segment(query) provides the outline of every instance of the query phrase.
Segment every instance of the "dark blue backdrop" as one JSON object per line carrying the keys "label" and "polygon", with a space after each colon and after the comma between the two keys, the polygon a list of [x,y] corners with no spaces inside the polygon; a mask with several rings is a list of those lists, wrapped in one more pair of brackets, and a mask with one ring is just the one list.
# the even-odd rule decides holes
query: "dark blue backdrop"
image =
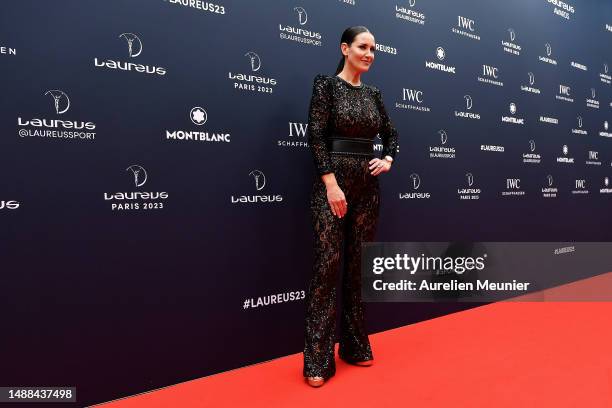
{"label": "dark blue backdrop", "polygon": [[[400,150],[392,172],[381,177],[383,194],[378,241],[606,241],[611,238],[606,181],[612,161],[605,123],[612,118],[610,85],[600,79],[612,62],[612,5],[606,1],[572,2],[568,20],[553,12],[564,7],[545,0],[491,1],[360,0],[350,1],[305,0],[298,2],[221,0],[194,4],[165,0],[104,1],[70,0],[47,2],[28,0],[0,5],[0,67],[2,74],[0,133],[0,205],[2,262],[0,312],[2,320],[0,385],[77,385],[79,404],[99,402],[301,351],[303,344],[303,294],[310,276],[312,242],[308,201],[314,170],[303,132],[314,75],[333,72],[340,56],[338,40],[345,26],[366,24],[383,47],[364,82],[380,87],[387,109],[400,133]],[[466,308],[452,304],[368,304],[368,326],[372,333]],[[41,131],[69,132],[85,124],[93,125],[94,140],[39,136]],[[167,139],[175,131],[226,135],[223,142]],[[480,191],[478,200],[459,200],[458,189],[467,188],[467,173]],[[455,159],[429,158],[430,145],[455,148]],[[273,294],[297,292],[297,300],[255,307]],[[454,111],[466,111],[465,94],[470,96],[480,121],[456,117]],[[485,65],[495,68],[503,87],[479,81]],[[520,179],[521,196],[502,196],[509,179]],[[457,68],[455,75],[424,67],[427,61]],[[422,93],[421,103],[403,100],[404,89]],[[557,99],[561,85],[570,86],[572,102]],[[429,107],[429,112],[396,108],[396,102]],[[521,46],[520,56],[504,52],[503,41]],[[522,163],[524,153],[541,154],[541,163]],[[524,126],[501,122],[502,115],[524,118]],[[529,85],[529,71],[540,94],[522,91],[520,85]],[[189,112],[198,107],[207,114],[202,125]],[[558,188],[556,199],[543,198],[542,188]],[[599,109],[585,105],[594,88]],[[481,151],[482,145],[504,146],[504,152]],[[539,121],[540,115],[557,119],[558,125]],[[585,164],[591,150],[600,164]],[[415,14],[424,24],[397,17]],[[574,157],[574,164],[557,162],[557,157]],[[539,60],[540,55],[558,61],[556,66]],[[112,205],[127,203],[132,210],[113,209]],[[453,29],[479,36],[479,40],[455,33]],[[320,46],[301,42],[315,36]],[[111,67],[134,63],[129,71]],[[444,48],[444,60],[436,56],[437,47]],[[511,102],[518,108],[513,116],[508,110]],[[576,188],[576,180],[584,180],[586,188]],[[414,193],[415,199],[399,199],[407,193]],[[439,130],[449,137],[443,146]]]}

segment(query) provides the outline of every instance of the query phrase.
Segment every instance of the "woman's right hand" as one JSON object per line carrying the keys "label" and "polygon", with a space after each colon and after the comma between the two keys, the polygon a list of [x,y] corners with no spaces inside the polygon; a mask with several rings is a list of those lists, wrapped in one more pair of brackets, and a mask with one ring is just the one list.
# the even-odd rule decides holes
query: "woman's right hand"
{"label": "woman's right hand", "polygon": [[343,192],[337,184],[327,187],[327,199],[332,212],[336,216],[340,218],[344,217],[347,212],[347,204],[345,196]]}

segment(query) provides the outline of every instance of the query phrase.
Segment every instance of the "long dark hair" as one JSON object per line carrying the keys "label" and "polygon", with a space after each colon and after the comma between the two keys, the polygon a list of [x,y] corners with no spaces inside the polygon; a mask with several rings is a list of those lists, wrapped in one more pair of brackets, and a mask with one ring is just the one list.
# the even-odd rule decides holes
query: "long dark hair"
{"label": "long dark hair", "polygon": [[[364,26],[353,26],[346,29],[343,33],[341,38],[340,43],[346,43],[350,46],[354,40],[357,35],[366,32],[371,32]],[[342,71],[344,67],[346,56],[342,55],[335,73],[334,75],[336,75]]]}

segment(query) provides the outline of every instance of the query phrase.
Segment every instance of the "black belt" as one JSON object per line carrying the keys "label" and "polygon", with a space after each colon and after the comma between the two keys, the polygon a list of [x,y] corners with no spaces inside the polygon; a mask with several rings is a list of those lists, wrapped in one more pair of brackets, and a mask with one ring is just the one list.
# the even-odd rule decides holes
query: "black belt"
{"label": "black belt", "polygon": [[331,136],[329,140],[328,146],[331,153],[357,155],[372,156],[374,155],[373,146],[373,139],[357,138],[344,138]]}

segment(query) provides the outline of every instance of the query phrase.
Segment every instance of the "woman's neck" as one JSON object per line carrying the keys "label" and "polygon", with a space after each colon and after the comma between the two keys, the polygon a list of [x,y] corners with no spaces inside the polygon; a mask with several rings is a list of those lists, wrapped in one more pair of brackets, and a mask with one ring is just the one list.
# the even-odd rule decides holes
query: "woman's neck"
{"label": "woman's neck", "polygon": [[340,77],[351,84],[355,86],[360,86],[361,84],[360,74],[361,73],[352,71],[346,67],[337,75]]}

